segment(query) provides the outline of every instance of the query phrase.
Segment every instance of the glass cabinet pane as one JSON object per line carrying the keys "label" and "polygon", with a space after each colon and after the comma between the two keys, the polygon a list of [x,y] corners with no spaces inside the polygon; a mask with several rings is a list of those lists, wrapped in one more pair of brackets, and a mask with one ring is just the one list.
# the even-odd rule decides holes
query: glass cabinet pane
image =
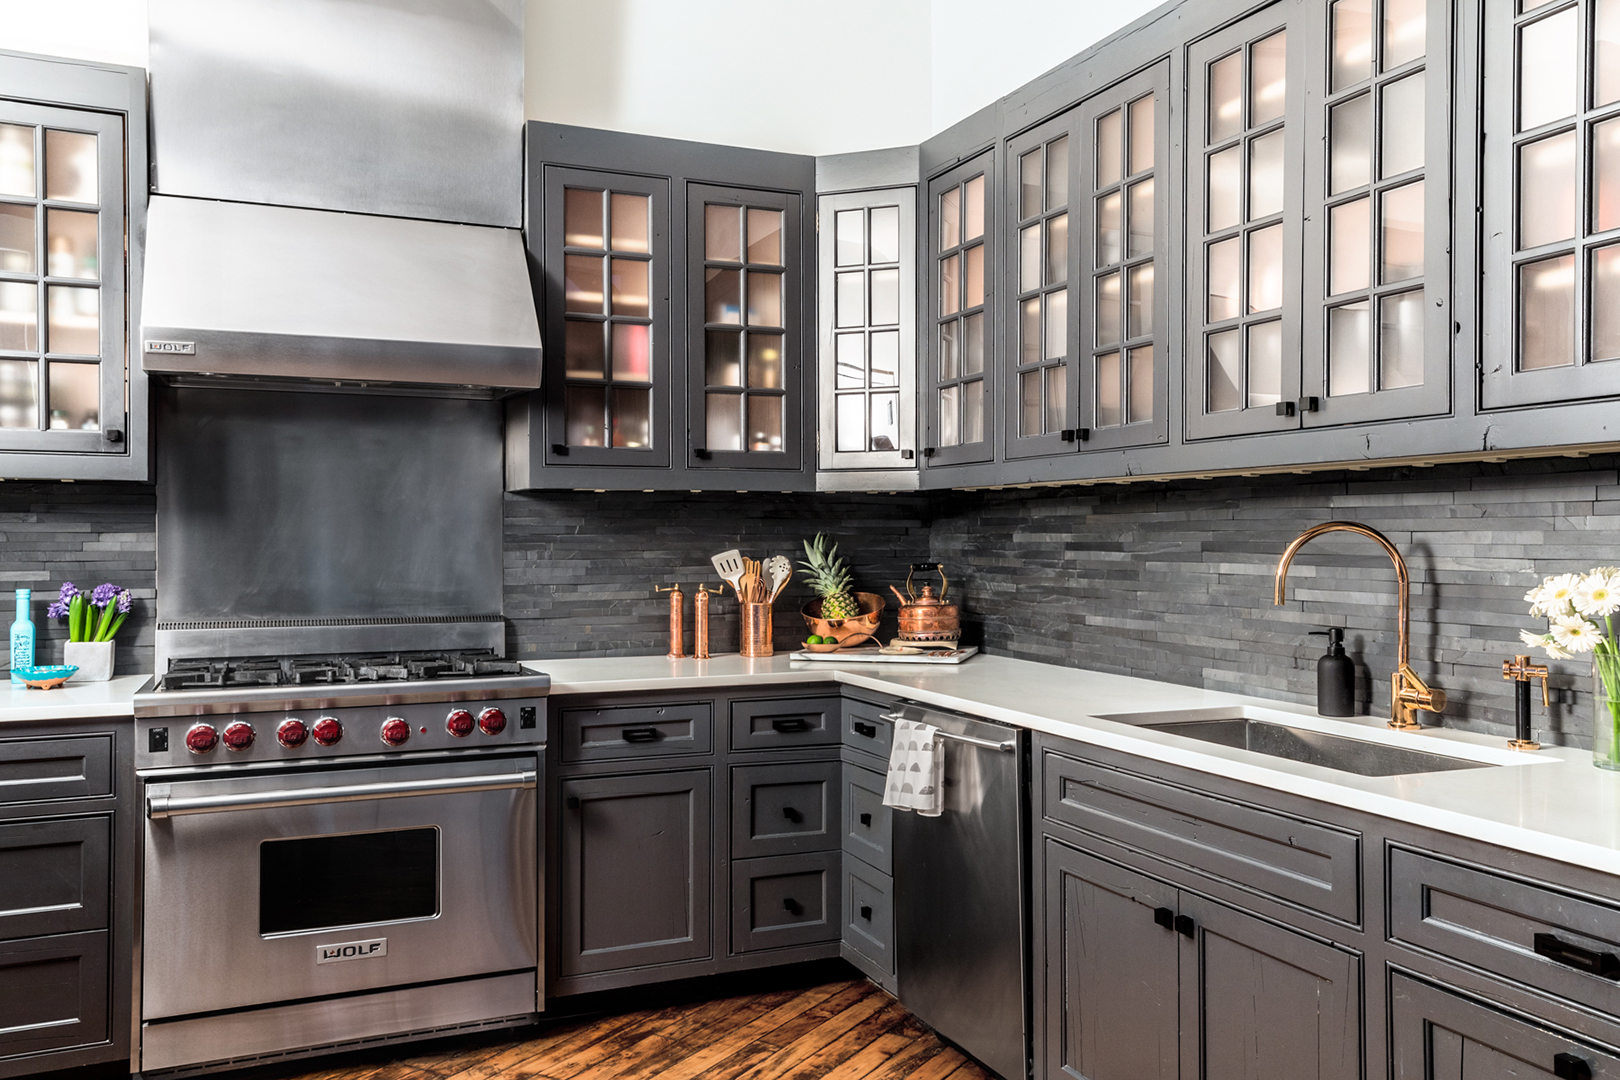
{"label": "glass cabinet pane", "polygon": [[1019,308],[1020,346],[1016,363],[1022,367],[1041,362],[1043,350],[1041,339],[1041,299],[1036,297],[1021,303]]}
{"label": "glass cabinet pane", "polygon": [[648,317],[650,308],[649,262],[644,260],[624,259],[612,259],[611,264],[612,282],[611,311],[615,316]]}
{"label": "glass cabinet pane", "polygon": [[748,263],[776,266],[782,265],[782,238],[783,216],[781,211],[765,209],[749,208],[747,212],[747,259]]}
{"label": "glass cabinet pane", "polygon": [[706,447],[711,451],[740,451],[744,449],[742,430],[742,407],[743,395],[737,394],[709,393],[706,397]]}
{"label": "glass cabinet pane", "polygon": [[963,230],[962,239],[964,243],[973,241],[983,236],[985,222],[984,177],[981,175],[969,180],[963,187]]}
{"label": "glass cabinet pane", "polygon": [[1250,54],[1250,126],[1259,126],[1283,117],[1286,101],[1286,59],[1287,53],[1286,32],[1280,31],[1252,44]]}
{"label": "glass cabinet pane", "polygon": [[1383,38],[1382,45],[1383,52],[1382,67],[1386,71],[1411,62],[1424,56],[1426,52],[1426,0],[1384,0]]}
{"label": "glass cabinet pane", "polygon": [[650,444],[650,390],[645,388],[625,387],[616,387],[613,392],[612,427],[612,446],[624,448],[644,448]]}
{"label": "glass cabinet pane", "polygon": [[1209,245],[1206,278],[1208,288],[1207,307],[1207,320],[1212,323],[1238,317],[1241,313],[1241,275],[1240,240],[1235,237]]}
{"label": "glass cabinet pane", "polygon": [[1572,131],[1529,143],[1519,149],[1519,248],[1524,249],[1574,238],[1577,229],[1576,184],[1577,154],[1576,133]]}
{"label": "glass cabinet pane", "polygon": [[[1057,214],[1047,220],[1045,285],[1062,284],[1067,278],[1068,250],[1068,214]],[[1148,228],[1151,234],[1151,208],[1148,214]],[[1143,183],[1148,186],[1151,201],[1151,180]]]}
{"label": "glass cabinet pane", "polygon": [[1370,284],[1370,199],[1363,197],[1329,209],[1329,294],[1340,294],[1367,288]]}
{"label": "glass cabinet pane", "polygon": [[98,203],[98,169],[96,136],[78,132],[47,130],[45,136],[45,198],[93,205]]}
{"label": "glass cabinet pane", "polygon": [[1574,256],[1561,256],[1526,264],[1520,268],[1518,297],[1519,331],[1519,369],[1530,370],[1568,366],[1574,364]]}
{"label": "glass cabinet pane", "polygon": [[939,203],[940,237],[940,248],[947,250],[958,246],[961,241],[961,197],[960,188],[953,187],[940,195]]}
{"label": "glass cabinet pane", "polygon": [[651,327],[640,324],[616,323],[612,325],[612,371],[614,380],[651,382],[650,342],[651,338]]}
{"label": "glass cabinet pane", "polygon": [[1332,36],[1330,89],[1335,91],[1360,83],[1372,75],[1372,0],[1335,0],[1331,7],[1330,31]]}
{"label": "glass cabinet pane", "polygon": [[840,328],[859,327],[865,325],[865,274],[860,271],[839,273],[835,275],[835,325]]}
{"label": "glass cabinet pane", "polygon": [[1018,379],[1019,423],[1019,435],[1026,438],[1042,434],[1041,369],[1022,372]]}
{"label": "glass cabinet pane", "polygon": [[612,193],[610,200],[611,240],[613,250],[621,252],[651,253],[650,200],[648,196],[636,194]]}
{"label": "glass cabinet pane", "polygon": [[783,318],[783,274],[777,273],[751,271],[747,273],[748,305],[747,321],[750,326],[780,327],[785,325]]}
{"label": "glass cabinet pane", "polygon": [[600,314],[604,312],[604,259],[598,256],[568,255],[564,261],[564,301],[565,311]]}
{"label": "glass cabinet pane", "polygon": [[1151,335],[1153,331],[1153,301],[1154,267],[1152,262],[1131,268],[1128,275],[1127,336],[1133,339]]}
{"label": "glass cabinet pane", "polygon": [[99,291],[91,288],[52,285],[47,288],[48,326],[47,348],[51,353],[82,355],[100,355]]}
{"label": "glass cabinet pane", "polygon": [[[0,359],[0,429],[37,429],[39,421],[37,403],[37,362],[12,359]],[[3,323],[0,323],[0,337],[4,336]]]}
{"label": "glass cabinet pane", "polygon": [[1593,186],[1594,192],[1593,231],[1601,232],[1620,227],[1620,118],[1593,125],[1591,129]]}
{"label": "glass cabinet pane", "polygon": [[27,198],[34,198],[37,194],[37,177],[35,157],[35,127],[0,123],[0,195]]}
{"label": "glass cabinet pane", "polygon": [[570,379],[602,379],[605,375],[604,329],[607,324],[596,321],[568,320],[565,324],[565,376]]}
{"label": "glass cabinet pane", "polygon": [[1527,131],[1574,114],[1578,106],[1578,89],[1581,64],[1578,54],[1578,9],[1571,7],[1523,27],[1520,34],[1519,89],[1519,130]]}
{"label": "glass cabinet pane", "polygon": [[864,224],[866,211],[858,209],[838,211],[835,215],[835,264],[839,266],[850,266],[859,265],[865,261],[865,247]]}
{"label": "glass cabinet pane", "polygon": [[840,394],[835,397],[835,444],[838,452],[859,452],[867,449],[866,434],[866,396],[862,394]]}
{"label": "glass cabinet pane", "polygon": [[840,389],[859,388],[865,386],[866,370],[865,348],[866,336],[861,333],[836,334],[835,343],[835,388]]}
{"label": "glass cabinet pane", "polygon": [[1042,177],[1042,154],[1040,149],[1035,149],[1022,155],[1020,159],[1020,218],[1027,218],[1038,214],[1043,206]]}
{"label": "glass cabinet pane", "polygon": [[1133,177],[1153,168],[1155,161],[1155,99],[1151,94],[1133,101],[1129,108],[1130,133],[1129,156],[1129,172]]}
{"label": "glass cabinet pane", "polygon": [[965,274],[963,307],[968,308],[976,307],[984,303],[985,291],[984,260],[985,250],[983,244],[967,249],[964,255]]}
{"label": "glass cabinet pane", "polygon": [[1385,390],[1423,385],[1423,296],[1421,291],[1410,291],[1383,297],[1380,302],[1380,387]]}
{"label": "glass cabinet pane", "polygon": [[1242,84],[1242,52],[1236,52],[1211,63],[1208,68],[1208,141],[1215,144],[1243,131]]}
{"label": "glass cabinet pane", "polygon": [[783,335],[763,333],[749,333],[747,343],[747,384],[750,389],[779,389],[783,387],[782,367],[784,354]]}
{"label": "glass cabinet pane", "polygon": [[1620,101],[1620,0],[1595,0],[1593,30],[1594,69],[1593,104],[1597,108]]}
{"label": "glass cabinet pane", "polygon": [[983,442],[985,438],[985,409],[984,405],[985,385],[982,379],[962,384],[963,415],[962,442],[968,444]]}
{"label": "glass cabinet pane", "polygon": [[603,208],[603,192],[599,190],[566,188],[564,192],[564,242],[566,246],[599,249],[604,249]]}
{"label": "glass cabinet pane", "polygon": [[785,398],[778,395],[767,395],[749,394],[747,398],[748,435],[748,450],[756,452],[779,452],[784,449],[783,434],[783,409]]}
{"label": "glass cabinet pane", "polygon": [[1151,177],[1131,185],[1129,189],[1127,255],[1130,259],[1152,254],[1154,243],[1154,210],[1155,204],[1154,181]]}
{"label": "glass cabinet pane", "polygon": [[1067,371],[1066,364],[1045,367],[1045,433],[1060,432],[1065,426],[1066,421]]}
{"label": "glass cabinet pane", "polygon": [[1097,345],[1102,346],[1115,344],[1121,340],[1120,313],[1120,274],[1115,272],[1098,277],[1096,285],[1095,332]]}
{"label": "glass cabinet pane", "polygon": [[1133,423],[1152,421],[1153,416],[1154,388],[1154,349],[1150,346],[1139,346],[1129,351],[1128,407],[1128,422]]}
{"label": "glass cabinet pane", "polygon": [[1042,255],[1041,246],[1041,226],[1035,223],[1020,230],[1020,291],[1027,291],[1039,288],[1041,281]]}
{"label": "glass cabinet pane", "polygon": [[1056,290],[1046,296],[1045,358],[1055,359],[1064,357],[1067,352],[1067,290]]}
{"label": "glass cabinet pane", "polygon": [[1422,167],[1424,163],[1424,126],[1425,76],[1421,71],[1382,87],[1383,105],[1380,139],[1380,177],[1388,178]]}
{"label": "glass cabinet pane", "polygon": [[899,386],[900,356],[900,335],[898,331],[882,331],[873,333],[870,337],[870,385],[874,387]]}
{"label": "glass cabinet pane", "polygon": [[1247,377],[1248,381],[1247,404],[1249,408],[1263,408],[1281,401],[1282,371],[1281,321],[1270,321],[1251,325],[1247,329]]}
{"label": "glass cabinet pane", "polygon": [[[1593,362],[1620,358],[1620,244],[1595,249],[1592,256],[1591,293],[1590,310],[1592,323],[1589,356]],[[4,383],[0,382],[0,394]]]}
{"label": "glass cabinet pane", "polygon": [[900,249],[899,208],[895,206],[873,207],[870,212],[870,247],[869,258],[872,263],[890,263],[900,261]]}
{"label": "glass cabinet pane", "polygon": [[984,316],[981,312],[969,316],[962,321],[962,370],[964,375],[970,375],[984,371]]}
{"label": "glass cabinet pane", "polygon": [[1123,221],[1121,192],[1116,191],[1096,200],[1097,232],[1095,251],[1096,265],[1100,267],[1113,264],[1122,258],[1123,246],[1122,225]]}
{"label": "glass cabinet pane", "polygon": [[568,446],[599,447],[604,445],[605,388],[599,387],[569,385],[565,389],[564,409],[565,413],[565,433]]}
{"label": "glass cabinet pane", "polygon": [[36,285],[29,283],[0,281],[0,350],[33,352],[38,350],[38,295]]}
{"label": "glass cabinet pane", "polygon": [[741,207],[714,205],[706,205],[705,210],[705,258],[709,260],[741,262]]}
{"label": "glass cabinet pane", "polygon": [[898,393],[873,394],[870,400],[869,449],[876,451],[891,451],[899,448],[900,400]]}
{"label": "glass cabinet pane", "polygon": [[1283,299],[1283,226],[1279,224],[1251,232],[1248,237],[1248,312],[1255,313],[1281,308]]}
{"label": "glass cabinet pane", "polygon": [[[47,211],[47,249],[48,274],[57,277],[96,280],[99,276],[98,239],[99,213],[89,211],[67,210],[53,207]],[[3,235],[5,210],[14,209],[0,204],[0,260],[5,259]],[[32,214],[28,214],[31,228]],[[32,247],[32,235],[28,239]]]}
{"label": "glass cabinet pane", "polygon": [[741,324],[741,271],[735,270],[709,268],[704,271],[705,277],[705,322],[719,324]]}
{"label": "glass cabinet pane", "polygon": [[1381,244],[1383,255],[1379,281],[1386,283],[1403,281],[1422,276],[1424,272],[1424,183],[1420,181],[1384,192],[1381,202]]}
{"label": "glass cabinet pane", "polygon": [[1097,132],[1096,155],[1096,183],[1099,188],[1110,186],[1119,182],[1123,175],[1124,130],[1122,113],[1116,109],[1099,118],[1096,125]]}
{"label": "glass cabinet pane", "polygon": [[1045,209],[1050,210],[1066,207],[1069,197],[1069,141],[1066,135],[1049,142],[1046,149],[1046,190]]}
{"label": "glass cabinet pane", "polygon": [[1328,395],[1338,397],[1368,393],[1371,389],[1370,306],[1368,301],[1364,300],[1331,308],[1328,323]]}
{"label": "glass cabinet pane", "polygon": [[951,255],[940,262],[940,314],[944,316],[955,314],[960,308],[960,256]]}
{"label": "glass cabinet pane", "polygon": [[705,381],[707,386],[742,387],[742,334],[738,331],[710,330],[706,332]]}
{"label": "glass cabinet pane", "polygon": [[961,373],[960,321],[952,321],[940,325],[941,341],[939,381],[948,381],[958,379]]}
{"label": "glass cabinet pane", "polygon": [[1207,412],[1233,411],[1242,408],[1241,387],[1241,352],[1239,331],[1235,329],[1209,335],[1206,348],[1207,376]]}
{"label": "glass cabinet pane", "polygon": [[1253,220],[1281,213],[1284,205],[1284,131],[1277,130],[1255,139],[1249,145],[1249,219]]}
{"label": "glass cabinet pane", "polygon": [[1116,351],[1096,357],[1096,425],[1103,428],[1119,426],[1123,421],[1121,354]]}
{"label": "glass cabinet pane", "polygon": [[939,392],[940,430],[940,444],[947,447],[958,445],[962,442],[960,427],[960,383],[942,388]]}
{"label": "glass cabinet pane", "polygon": [[870,271],[870,324],[875,325],[894,325],[900,321],[900,271],[896,269]]}
{"label": "glass cabinet pane", "polygon": [[1371,178],[1371,160],[1372,94],[1362,94],[1331,107],[1329,128],[1330,196],[1368,184]]}
{"label": "glass cabinet pane", "polygon": [[[30,205],[0,204],[0,273],[34,274],[36,265],[36,206]],[[94,250],[94,215],[88,215],[92,221],[92,258]]]}
{"label": "glass cabinet pane", "polygon": [[1243,220],[1242,207],[1242,165],[1240,148],[1234,147],[1208,156],[1207,161],[1207,177],[1208,231],[1215,232],[1237,225]]}

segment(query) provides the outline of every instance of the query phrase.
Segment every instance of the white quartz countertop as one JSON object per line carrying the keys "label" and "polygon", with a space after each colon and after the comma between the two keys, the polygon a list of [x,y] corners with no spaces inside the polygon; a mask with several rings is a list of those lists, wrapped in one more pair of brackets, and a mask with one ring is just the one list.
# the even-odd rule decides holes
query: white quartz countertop
{"label": "white quartz countertop", "polygon": [[[759,660],[730,655],[703,661],[647,657],[545,660],[525,665],[552,676],[552,695],[638,691],[689,692],[696,689],[744,686],[751,688],[825,682],[873,690],[1398,820],[1620,875],[1620,774],[1593,768],[1589,751],[1554,748],[1527,755],[1508,750],[1501,739],[1441,728],[1414,733],[1391,732],[1380,718],[1320,719],[1310,707],[1109,674],[980,654],[961,665],[866,665],[795,661],[784,655]],[[1355,736],[1392,745],[1471,758],[1502,766],[1370,778],[1144,729],[1104,717],[1126,714],[1194,712],[1235,709],[1247,715],[1331,732],[1353,724]]]}
{"label": "white quartz countertop", "polygon": [[49,690],[34,689],[9,683],[9,676],[0,686],[0,724],[30,721],[49,721],[133,716],[133,694],[149,679],[147,675],[120,676],[105,682],[71,683]]}

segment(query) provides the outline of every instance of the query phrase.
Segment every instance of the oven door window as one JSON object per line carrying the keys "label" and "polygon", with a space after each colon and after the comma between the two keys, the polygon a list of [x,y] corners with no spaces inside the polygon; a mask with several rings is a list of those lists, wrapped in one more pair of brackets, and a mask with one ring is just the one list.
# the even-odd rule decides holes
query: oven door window
{"label": "oven door window", "polygon": [[431,827],[273,840],[260,843],[260,935],[276,935],[359,925],[431,918],[439,915],[439,829]]}

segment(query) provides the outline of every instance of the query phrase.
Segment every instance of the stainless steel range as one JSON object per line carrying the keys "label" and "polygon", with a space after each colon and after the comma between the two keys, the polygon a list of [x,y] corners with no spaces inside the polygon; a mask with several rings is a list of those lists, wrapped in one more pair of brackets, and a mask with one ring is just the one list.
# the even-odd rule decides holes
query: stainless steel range
{"label": "stainless steel range", "polygon": [[139,1070],[143,1073],[210,1069],[458,1029],[526,1022],[542,1007],[539,818],[549,679],[484,651],[229,659],[177,659],[136,696],[137,772],[145,818],[139,1004]]}

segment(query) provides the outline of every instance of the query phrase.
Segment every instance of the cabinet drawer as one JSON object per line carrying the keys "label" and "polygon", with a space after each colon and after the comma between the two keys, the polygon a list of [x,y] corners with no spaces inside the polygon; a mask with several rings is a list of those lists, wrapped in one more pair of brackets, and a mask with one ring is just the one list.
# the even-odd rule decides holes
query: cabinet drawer
{"label": "cabinet drawer", "polygon": [[1396,940],[1620,1017],[1620,904],[1565,893],[1393,846],[1389,858],[1391,937]]}
{"label": "cabinet drawer", "polygon": [[1043,812],[1046,818],[1106,838],[1166,860],[1219,877],[1249,889],[1352,924],[1360,923],[1359,834],[1201,793],[1116,769],[1048,753],[1043,764]]}
{"label": "cabinet drawer", "polygon": [[732,821],[732,857],[748,858],[835,849],[840,837],[838,788],[842,765],[835,761],[733,767],[731,775]]}
{"label": "cabinet drawer", "polygon": [[845,700],[842,707],[843,725],[843,746],[869,754],[886,761],[890,758],[893,727],[892,721],[882,718],[889,708],[855,700]]}
{"label": "cabinet drawer", "polygon": [[737,861],[732,863],[732,947],[736,954],[840,940],[840,890],[841,853],[834,851]]}
{"label": "cabinet drawer", "polygon": [[108,926],[110,817],[0,824],[0,940],[101,929]]}
{"label": "cabinet drawer", "polygon": [[877,967],[878,973],[893,976],[894,970],[893,878],[888,874],[879,872],[855,858],[844,858],[844,880],[843,899],[844,911],[843,942]]}
{"label": "cabinet drawer", "polygon": [[1558,1077],[1586,1077],[1592,1080],[1620,1080],[1620,1058],[1581,1042],[1559,1030],[1520,1019],[1472,999],[1396,972],[1390,979],[1391,1074],[1395,1080],[1533,1080]]}
{"label": "cabinet drawer", "polygon": [[112,771],[113,737],[110,733],[56,738],[0,740],[0,805],[16,803],[106,796],[112,793]]}
{"label": "cabinet drawer", "polygon": [[886,775],[846,762],[843,767],[842,790],[843,850],[885,873],[892,873],[892,809],[883,805]]}
{"label": "cabinet drawer", "polygon": [[0,1057],[80,1046],[108,1041],[108,936],[106,930],[0,943]]}
{"label": "cabinet drawer", "polygon": [[841,700],[837,697],[734,701],[731,706],[731,749],[738,751],[781,749],[804,746],[838,744],[841,732]]}
{"label": "cabinet drawer", "polygon": [[560,718],[562,733],[562,761],[571,762],[709,753],[713,748],[713,706],[708,702],[570,709],[562,710]]}

